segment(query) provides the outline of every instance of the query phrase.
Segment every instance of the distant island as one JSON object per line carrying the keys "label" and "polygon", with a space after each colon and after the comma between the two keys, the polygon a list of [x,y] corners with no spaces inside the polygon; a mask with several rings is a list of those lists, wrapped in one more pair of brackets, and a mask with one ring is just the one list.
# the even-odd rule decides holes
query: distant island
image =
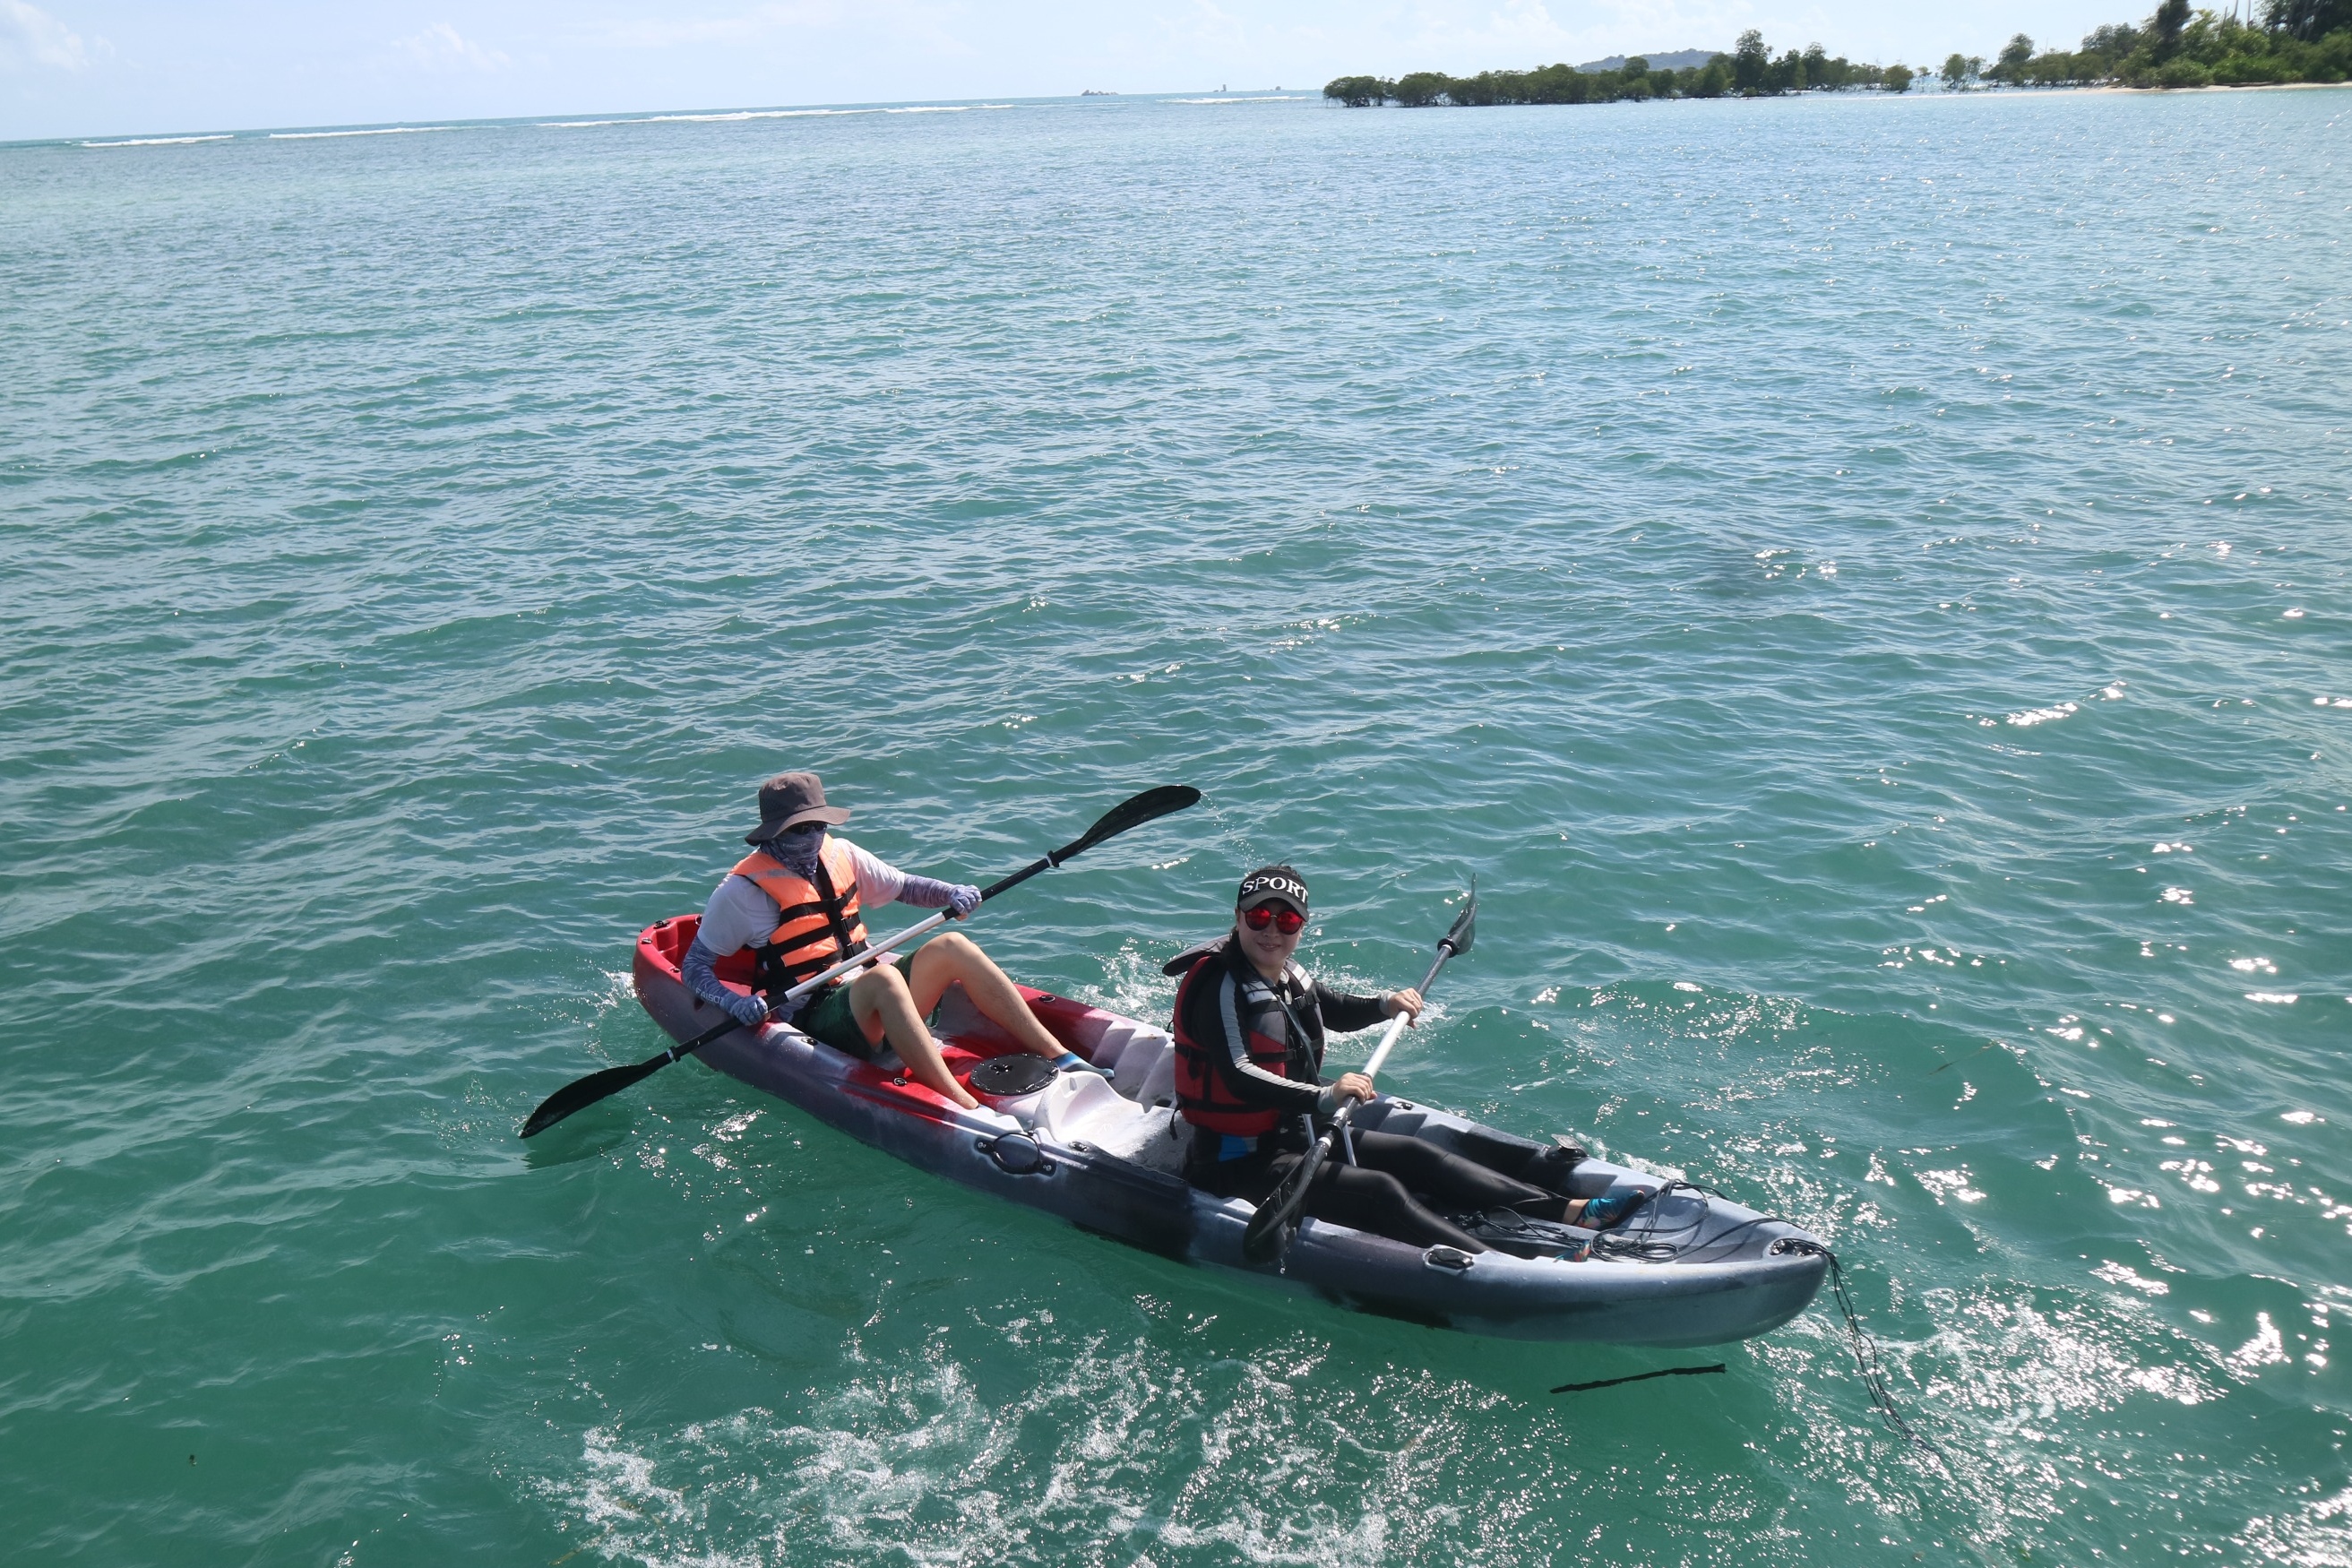
{"label": "distant island", "polygon": [[[1524,71],[1491,69],[1465,79],[1432,71],[1412,72],[1392,80],[1369,76],[1341,77],[1326,85],[1322,96],[1353,108],[1392,102],[1404,107],[1601,103],[1655,99],[1772,96],[1793,91],[1857,88],[1899,92],[1907,90],[1916,73],[1901,65],[1881,67],[1829,56],[1820,44],[1774,58],[1757,29],[1743,34],[1730,54],[1685,51],[1654,63],[1643,56],[1628,57],[1612,68],[1608,60],[1583,67],[1557,64]],[[1677,68],[1664,60],[1698,58]]]}
{"label": "distant island", "polygon": [[1116,90],[1108,89],[1083,89],[1079,96],[1119,96]]}
{"label": "distant island", "polygon": [[[1704,66],[1717,56],[1719,51],[1702,49],[1688,49],[1664,53],[1653,53],[1643,57],[1652,68],[1677,70]],[[1607,72],[1619,74],[1633,57],[1619,55],[1580,64],[1576,68],[1589,74]]]}
{"label": "distant island", "polygon": [[1321,96],[1349,107],[1599,103],[1672,98],[1764,97],[1811,91],[1868,90],[1904,93],[1921,77],[1936,79],[1946,91],[1969,91],[1983,86],[2042,87],[2117,86],[2144,89],[2338,82],[2352,79],[2352,0],[2268,0],[2259,22],[2190,8],[2189,0],[2164,0],[2144,24],[2101,26],[2084,38],[2080,49],[2039,51],[2029,36],[2017,33],[1989,65],[1984,57],[1952,54],[1939,71],[1857,63],[1829,55],[1820,44],[1774,56],[1757,29],[1746,31],[1728,53],[1685,51],[1656,57],[1614,57],[1579,67],[1559,64],[1525,70],[1488,70],[1468,78],[1422,70],[1394,79],[1347,75],[1327,84]]}

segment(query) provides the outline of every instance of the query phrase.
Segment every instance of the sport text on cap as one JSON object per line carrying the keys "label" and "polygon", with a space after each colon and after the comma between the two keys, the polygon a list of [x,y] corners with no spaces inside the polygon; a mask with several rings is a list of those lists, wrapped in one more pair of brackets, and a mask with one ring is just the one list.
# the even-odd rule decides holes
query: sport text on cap
{"label": "sport text on cap", "polygon": [[1244,910],[1270,900],[1279,899],[1291,903],[1302,915],[1310,912],[1308,889],[1295,868],[1286,864],[1263,868],[1249,874],[1241,884],[1236,901],[1236,909]]}

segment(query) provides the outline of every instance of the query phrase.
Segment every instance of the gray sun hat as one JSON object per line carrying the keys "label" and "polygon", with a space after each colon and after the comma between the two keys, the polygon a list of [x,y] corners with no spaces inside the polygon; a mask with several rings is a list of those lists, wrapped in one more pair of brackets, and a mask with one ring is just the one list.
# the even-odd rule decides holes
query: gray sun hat
{"label": "gray sun hat", "polygon": [[820,777],[813,772],[795,772],[775,774],[761,786],[758,798],[761,822],[756,830],[745,836],[746,843],[760,843],[775,837],[795,824],[813,820],[836,826],[848,821],[852,814],[848,809],[827,806]]}

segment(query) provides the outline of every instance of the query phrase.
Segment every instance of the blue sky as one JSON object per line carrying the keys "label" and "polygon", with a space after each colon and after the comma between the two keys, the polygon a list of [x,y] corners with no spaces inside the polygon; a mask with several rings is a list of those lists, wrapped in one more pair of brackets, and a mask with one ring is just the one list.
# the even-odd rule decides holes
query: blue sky
{"label": "blue sky", "polygon": [[1990,56],[2013,31],[2068,46],[2098,22],[2138,19],[2140,0],[1984,0],[1968,6],[1841,0],[1138,0],[1123,5],[1048,0],[0,0],[0,140],[572,112],[1069,94],[1089,87],[1133,92],[1211,89],[1317,88],[1335,74],[1431,68],[1461,72],[1644,51],[1727,47],[1743,27],[1758,26],[1776,47],[1818,41],[1853,58],[1934,62],[1955,49]]}

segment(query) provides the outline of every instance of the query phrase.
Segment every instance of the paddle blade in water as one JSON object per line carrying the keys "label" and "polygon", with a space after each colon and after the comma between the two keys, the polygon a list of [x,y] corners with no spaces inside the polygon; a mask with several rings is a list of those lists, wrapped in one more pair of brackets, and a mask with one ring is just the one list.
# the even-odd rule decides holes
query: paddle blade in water
{"label": "paddle blade in water", "polygon": [[572,1082],[550,1096],[533,1111],[520,1132],[526,1140],[594,1103],[627,1089],[669,1063],[670,1056],[667,1053],[644,1062],[604,1069]]}
{"label": "paddle blade in water", "polygon": [[1328,1136],[1319,1139],[1261,1202],[1245,1229],[1242,1249],[1245,1260],[1253,1264],[1264,1264],[1284,1257],[1299,1226],[1306,1194],[1329,1148]]}
{"label": "paddle blade in water", "polygon": [[1441,942],[1440,946],[1450,950],[1457,956],[1470,951],[1474,943],[1476,906],[1475,880],[1474,876],[1466,902],[1446,935]]}

